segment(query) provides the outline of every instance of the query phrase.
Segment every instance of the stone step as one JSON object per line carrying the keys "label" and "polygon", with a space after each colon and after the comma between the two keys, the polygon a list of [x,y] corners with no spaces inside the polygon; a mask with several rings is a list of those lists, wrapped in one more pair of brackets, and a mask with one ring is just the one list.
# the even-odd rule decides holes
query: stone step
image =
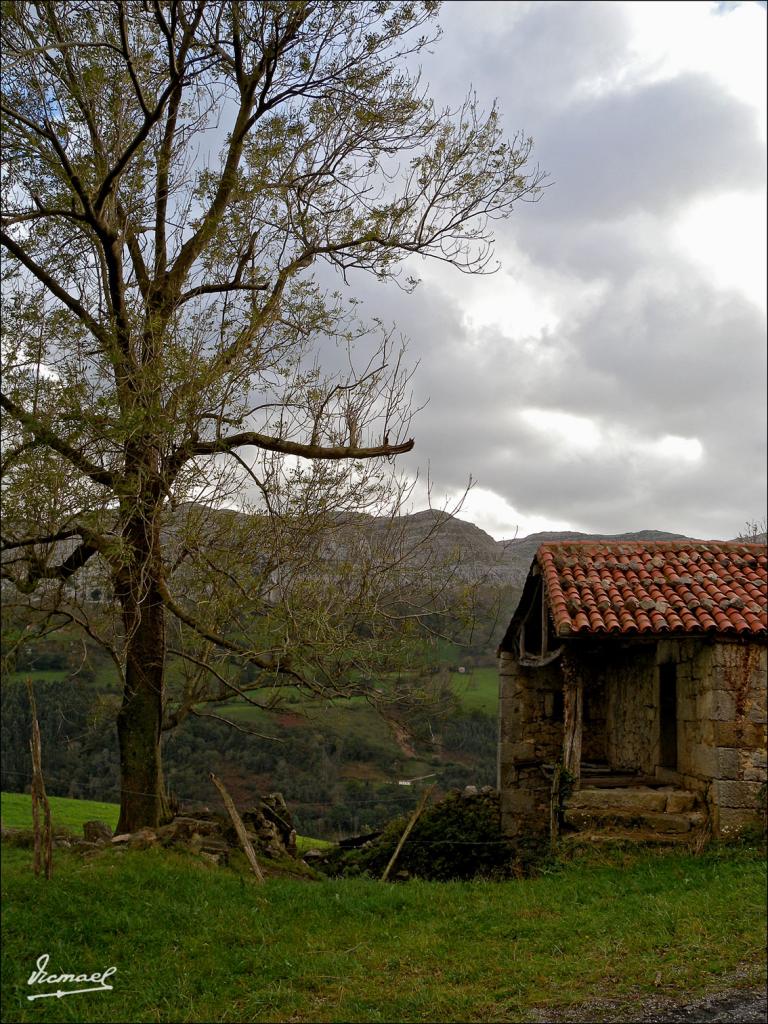
{"label": "stone step", "polygon": [[676,789],[656,789],[642,786],[615,788],[606,788],[585,786],[570,795],[565,802],[565,808],[577,810],[619,811],[629,813],[665,813],[678,814],[693,811],[697,805],[697,795],[692,792]]}
{"label": "stone step", "polygon": [[691,833],[659,833],[652,830],[636,828],[634,829],[608,828],[595,831],[578,831],[570,833],[562,833],[559,839],[570,847],[627,842],[661,845],[679,845],[688,844],[691,840]]}
{"label": "stone step", "polygon": [[705,823],[705,815],[701,812],[670,813],[663,810],[628,810],[616,807],[607,808],[600,807],[577,808],[570,806],[565,809],[563,816],[565,823],[578,830],[593,829],[609,829],[616,826],[625,829],[643,829],[662,834],[674,834],[687,833]]}
{"label": "stone step", "polygon": [[603,775],[582,775],[583,784],[591,788],[629,788],[644,787],[659,788],[669,784],[650,776],[605,774]]}

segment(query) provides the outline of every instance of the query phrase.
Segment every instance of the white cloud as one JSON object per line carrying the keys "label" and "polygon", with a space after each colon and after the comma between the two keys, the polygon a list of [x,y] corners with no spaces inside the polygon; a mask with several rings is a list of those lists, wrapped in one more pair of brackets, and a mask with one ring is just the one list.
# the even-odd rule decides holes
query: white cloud
{"label": "white cloud", "polygon": [[668,0],[639,0],[625,5],[631,32],[631,49],[635,55],[634,78],[655,81],[670,78],[684,72],[701,72],[714,79],[727,92],[751,107],[762,138],[766,137],[766,12],[757,3],[742,3],[724,12],[714,3]]}
{"label": "white cloud", "polygon": [[408,471],[431,464],[433,493],[455,494],[470,474],[478,481],[461,514],[497,537],[555,528],[613,533],[642,528],[666,529],[696,536],[734,536],[747,518],[759,516],[765,502],[765,9],[748,3],[719,16],[709,3],[584,3],[491,4],[479,19],[474,4],[455,2],[442,9],[446,35],[424,77],[433,81],[439,102],[453,101],[472,83],[485,106],[497,95],[510,133],[520,128],[534,137],[534,158],[552,174],[552,186],[537,205],[519,204],[510,220],[498,224],[499,274],[475,280],[443,266],[419,267],[425,283],[413,296],[372,300],[375,311],[396,319],[421,362],[415,381],[417,397],[431,402],[415,422],[416,450],[403,461]]}
{"label": "white cloud", "polygon": [[702,268],[717,288],[735,288],[764,311],[766,307],[766,276],[768,272],[766,257],[766,193],[739,193],[730,192],[688,205],[671,228],[672,241],[678,245],[686,256]]}
{"label": "white cloud", "polygon": [[589,456],[595,460],[622,457],[658,461],[680,465],[700,462],[705,451],[700,439],[667,434],[656,437],[639,435],[623,424],[606,424],[598,419],[552,410],[528,408],[518,414],[523,423],[544,438],[553,451],[552,459],[555,464],[573,455]]}

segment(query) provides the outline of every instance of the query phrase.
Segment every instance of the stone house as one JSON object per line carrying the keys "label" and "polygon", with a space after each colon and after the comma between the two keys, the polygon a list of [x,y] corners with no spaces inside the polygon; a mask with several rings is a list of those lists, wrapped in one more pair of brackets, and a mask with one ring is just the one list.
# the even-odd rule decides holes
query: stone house
{"label": "stone house", "polygon": [[631,542],[564,541],[541,544],[529,571],[521,598],[500,646],[500,723],[498,770],[503,832],[514,839],[584,828],[596,833],[679,839],[699,825],[725,836],[759,820],[766,789],[766,646],[768,634],[766,547],[755,544],[689,541]]}

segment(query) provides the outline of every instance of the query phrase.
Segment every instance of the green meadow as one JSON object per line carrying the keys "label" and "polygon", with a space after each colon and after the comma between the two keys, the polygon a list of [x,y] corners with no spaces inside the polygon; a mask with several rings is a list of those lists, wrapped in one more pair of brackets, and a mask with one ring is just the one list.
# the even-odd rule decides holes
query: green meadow
{"label": "green meadow", "polygon": [[[594,853],[586,859],[553,863],[538,877],[502,882],[384,884],[370,879],[308,881],[274,878],[260,886],[239,870],[212,867],[188,855],[160,850],[107,852],[85,859],[68,851],[55,851],[53,880],[32,877],[30,850],[5,846],[2,879],[4,917],[3,1020],[11,1021],[145,1022],[242,1021],[529,1021],[534,1011],[563,1010],[587,1000],[609,996],[630,1011],[652,993],[680,1000],[718,987],[738,965],[748,965],[743,979],[758,983],[765,961],[765,852],[747,847],[713,848],[698,857],[678,851]],[[89,973],[116,966],[113,991],[28,1001],[30,974],[42,953],[50,954],[49,972]]]}

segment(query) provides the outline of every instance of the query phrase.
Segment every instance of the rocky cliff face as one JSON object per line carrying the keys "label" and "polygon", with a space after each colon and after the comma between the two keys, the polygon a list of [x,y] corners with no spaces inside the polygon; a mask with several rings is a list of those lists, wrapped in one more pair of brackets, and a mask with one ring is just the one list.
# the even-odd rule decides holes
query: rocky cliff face
{"label": "rocky cliff face", "polygon": [[486,576],[490,581],[521,587],[526,577],[539,544],[549,541],[570,540],[644,540],[648,541],[686,539],[684,535],[660,531],[648,530],[615,534],[591,534],[575,532],[541,532],[517,539],[497,541],[474,524],[435,510],[429,510],[398,518],[394,522],[370,519],[371,532],[397,527],[414,551],[428,549],[437,565],[449,564],[453,559],[463,570],[464,575]]}
{"label": "rocky cliff face", "polygon": [[[438,510],[427,510],[395,518],[378,518],[361,514],[349,514],[332,518],[314,535],[319,549],[315,553],[328,569],[336,562],[366,560],[366,555],[376,562],[375,549],[381,549],[381,563],[397,562],[403,568],[426,577],[430,572],[451,574],[456,581],[467,580],[522,587],[537,548],[542,542],[562,540],[661,540],[686,539],[683,535],[653,530],[611,535],[570,532],[544,532],[506,541],[497,541],[476,525]],[[200,543],[211,551],[231,549],[234,536],[248,536],[249,540],[242,548],[249,558],[255,558],[264,547],[257,542],[262,530],[266,543],[268,530],[266,517],[248,518],[230,509],[215,510],[185,503],[172,515],[164,530],[165,540],[173,547],[182,545],[189,527]],[[104,571],[95,560],[72,582],[80,589],[97,586]],[[57,545],[56,558],[64,557],[75,541],[65,541]]]}

